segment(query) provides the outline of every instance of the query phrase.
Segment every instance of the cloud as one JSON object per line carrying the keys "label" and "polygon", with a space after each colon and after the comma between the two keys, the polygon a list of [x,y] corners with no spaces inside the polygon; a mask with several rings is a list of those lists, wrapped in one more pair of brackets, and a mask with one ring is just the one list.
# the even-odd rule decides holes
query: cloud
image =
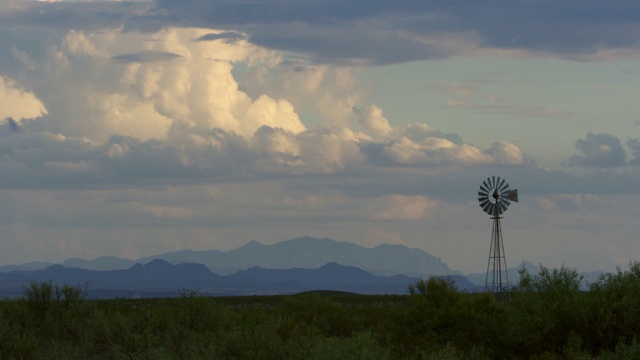
{"label": "cloud", "polygon": [[237,32],[227,31],[216,33],[210,33],[199,36],[195,41],[212,41],[221,40],[225,42],[232,43],[241,40],[246,39],[246,35]]}
{"label": "cloud", "polygon": [[599,208],[605,205],[605,203],[601,197],[595,195],[579,193],[572,194],[561,194],[536,197],[535,201],[539,208],[544,211],[554,211],[558,210],[565,211],[592,210]]}
{"label": "cloud", "polygon": [[[474,180],[479,170],[502,174],[515,184],[526,186],[531,193],[579,192],[599,194],[603,192],[636,191],[636,176],[632,173],[600,178],[596,176],[585,178],[537,169],[531,157],[515,144],[499,140],[484,148],[468,144],[457,134],[447,133],[423,123],[396,125],[403,119],[389,119],[378,105],[366,101],[368,89],[358,79],[357,70],[342,66],[320,65],[254,46],[244,38],[234,41],[193,41],[209,34],[224,34],[223,30],[188,28],[166,28],[151,34],[131,30],[71,31],[49,37],[57,40],[40,55],[18,45],[22,55],[20,85],[13,81],[10,88],[37,99],[47,111],[38,118],[21,124],[21,132],[11,131],[9,126],[0,128],[0,170],[4,175],[0,182],[1,188],[103,188],[143,186],[147,182],[162,186],[173,184],[209,184],[280,181],[289,189],[303,189],[311,194],[324,190],[345,194],[375,198],[389,194],[408,196],[425,196],[434,201],[467,201],[463,189],[475,189],[484,176]],[[172,61],[146,62],[117,62],[112,57],[141,51],[178,54]],[[464,86],[452,86],[445,89],[459,96],[478,95]],[[313,126],[302,116],[321,113]],[[543,188],[543,183],[554,183],[554,189]],[[602,181],[613,185],[602,189]]]}
{"label": "cloud", "polygon": [[574,145],[579,154],[575,155],[568,159],[567,164],[576,165],[598,167],[615,167],[625,165],[626,154],[619,139],[612,135],[604,133],[593,134],[589,132],[584,139],[578,139]]}
{"label": "cloud", "polygon": [[267,64],[263,66],[257,66],[247,71],[239,81],[241,88],[246,90],[251,97],[256,97],[262,94],[268,94],[273,97],[285,98],[291,102],[300,113],[314,114],[325,124],[341,126],[346,126],[350,120],[360,116],[354,111],[371,91],[357,79],[357,70],[349,67],[310,64],[308,61],[287,59],[274,64]]}
{"label": "cloud", "polygon": [[627,145],[631,151],[633,157],[630,161],[631,166],[632,165],[639,165],[640,163],[640,139],[635,138],[631,138],[627,140]]}
{"label": "cloud", "polygon": [[499,80],[472,79],[462,82],[439,82],[432,86],[437,91],[445,93],[451,96],[441,107],[445,109],[462,109],[474,113],[499,115],[512,117],[516,116],[528,118],[541,118],[558,119],[576,117],[575,113],[571,111],[540,105],[535,105],[516,103],[510,103],[494,94],[483,92],[483,86],[489,84],[497,84],[509,86],[516,82],[521,82],[522,80],[513,79]]}
{"label": "cloud", "polygon": [[[66,32],[72,29],[78,29],[94,31],[130,27],[136,24],[147,28],[151,26],[155,29],[161,28],[162,24],[157,16],[145,16],[153,13],[154,3],[149,1],[59,1],[51,2],[12,0],[4,1],[3,6],[0,10],[0,22],[6,27],[19,27],[28,26],[32,28]],[[140,21],[140,17],[146,17],[146,21]]]}
{"label": "cloud", "polygon": [[407,246],[411,246],[402,239],[401,235],[395,232],[390,232],[382,228],[376,227],[378,228],[368,228],[366,233],[367,241],[373,246],[381,244],[398,244]]}
{"label": "cloud", "polygon": [[384,138],[390,136],[393,130],[388,120],[384,116],[381,109],[375,105],[371,105],[365,109],[361,110],[355,110],[360,115],[358,119],[359,122],[363,127],[367,133],[372,135],[372,136]]}
{"label": "cloud", "polygon": [[42,102],[36,97],[34,93],[26,91],[22,88],[13,80],[0,75],[0,119],[10,118],[9,124],[18,124],[23,121],[37,118],[47,113],[47,110]]}
{"label": "cloud", "polygon": [[384,166],[452,166],[475,165],[503,165],[514,166],[532,164],[531,160],[515,145],[507,142],[495,142],[489,149],[483,150],[468,144],[458,144],[444,137],[428,136],[413,140],[406,135],[386,142],[362,142],[361,147],[363,152],[371,163]]}
{"label": "cloud", "polygon": [[263,127],[254,136],[252,149],[256,152],[258,161],[255,165],[256,171],[267,174],[295,174],[299,175],[308,174],[337,174],[355,170],[361,167],[364,162],[358,144],[359,140],[356,134],[349,129],[336,127],[328,128],[319,128],[295,134],[279,129]]}
{"label": "cloud", "polygon": [[570,111],[537,105],[515,104],[477,104],[467,101],[449,99],[443,106],[444,108],[453,109],[457,108],[466,109],[478,113],[512,116],[546,118],[565,118],[577,116],[576,114]]}
{"label": "cloud", "polygon": [[168,61],[181,57],[181,55],[175,54],[170,52],[160,51],[147,50],[134,53],[124,54],[111,57],[115,61],[125,63],[148,63]]}
{"label": "cloud", "polygon": [[369,209],[372,214],[372,218],[378,220],[405,220],[412,221],[424,219],[428,212],[433,211],[439,204],[435,201],[431,200],[425,196],[388,195],[377,199],[375,204]]}
{"label": "cloud", "polygon": [[190,209],[184,207],[168,206],[154,206],[146,205],[141,207],[142,209],[151,213],[155,218],[162,219],[186,219],[194,217],[199,217],[197,213]]}
{"label": "cloud", "polygon": [[[234,62],[268,62],[277,55],[251,45],[244,41],[231,44],[211,41],[193,42],[194,38],[210,33],[212,29],[186,29],[168,28],[152,34],[106,30],[95,32],[68,31],[40,59],[32,58],[34,68],[25,74],[25,80],[47,109],[46,122],[38,122],[38,128],[71,136],[87,137],[95,141],[104,141],[113,135],[133,136],[143,140],[166,138],[171,131],[194,128],[206,131],[217,128],[249,136],[263,125],[283,128],[297,133],[305,128],[289,100],[274,98],[264,94],[252,98],[242,91],[231,72]],[[16,114],[7,113],[15,119],[19,118]],[[40,113],[27,114],[33,116]]]}
{"label": "cloud", "polygon": [[[421,122],[398,126],[399,119],[388,119],[379,106],[366,101],[368,88],[358,81],[357,70],[341,66],[319,65],[254,46],[245,39],[234,41],[193,41],[209,34],[225,34],[220,29],[166,28],[152,33],[118,30],[70,31],[57,35],[57,41],[39,55],[16,44],[26,62],[20,62],[21,86],[14,82],[10,89],[20,89],[20,94],[32,94],[48,111],[14,132],[7,126],[0,130],[0,169],[5,175],[0,181],[1,188],[53,188],[137,186],[149,181],[155,184],[212,184],[240,181],[285,181],[287,187],[302,188],[314,194],[315,188],[376,198],[384,194],[416,195],[451,201],[464,199],[459,182],[473,177],[479,165],[507,175],[539,192],[546,192],[537,183],[552,182],[565,185],[554,191],[566,191],[571,181],[586,183],[556,172],[549,174],[536,169],[533,160],[515,144],[498,140],[486,148],[469,145],[458,134],[446,133]],[[112,61],[114,56],[138,53],[142,51],[177,54],[171,61],[131,62]],[[607,179],[622,183],[609,190],[628,189],[630,175]],[[304,124],[302,114],[321,113],[314,127]],[[464,97],[466,87],[454,86],[447,90]],[[589,193],[598,184],[587,182],[585,193]],[[476,182],[469,180],[468,187],[476,189]],[[429,189],[424,188],[424,178],[429,178]],[[528,170],[535,174],[517,178]],[[235,64],[242,64],[242,71],[236,71]]]}
{"label": "cloud", "polygon": [[166,27],[234,29],[218,33],[210,32],[194,38],[202,40],[245,41],[236,34],[246,34],[246,39],[257,46],[301,54],[318,63],[376,65],[459,56],[495,55],[517,57],[557,57],[582,61],[610,60],[638,54],[639,47],[635,36],[640,26],[629,14],[637,13],[640,5],[632,0],[617,1],[614,7],[596,0],[581,1],[579,5],[548,0],[514,2],[502,0],[482,4],[481,12],[476,2],[470,0],[451,2],[442,1],[426,2],[418,0],[391,2],[385,0],[305,1],[292,2],[276,0],[254,2],[191,0],[180,1],[160,0],[153,2],[26,2],[14,0],[0,12],[0,23],[7,27],[29,26],[66,31],[72,29],[92,30],[105,29],[121,29],[154,32]]}
{"label": "cloud", "polygon": [[527,164],[532,163],[532,160],[528,158],[522,150],[514,144],[504,141],[499,141],[493,143],[490,148],[485,151],[485,153],[491,156],[493,160],[495,165],[523,165]]}
{"label": "cloud", "polygon": [[[183,2],[179,5],[169,0],[157,1],[159,8],[184,22],[213,25],[235,25],[247,31],[252,42],[261,46],[309,54],[319,61],[338,63],[346,61],[382,64],[415,60],[434,59],[457,55],[472,55],[490,52],[512,56],[552,55],[580,60],[613,58],[637,52],[638,46],[633,36],[639,25],[625,14],[637,12],[639,5],[632,1],[619,2],[614,9],[595,0],[581,2],[580,7],[548,0],[520,2],[516,5],[508,1],[499,1],[483,4],[481,13],[472,1],[452,2],[423,2],[416,0],[399,2],[350,0],[338,2],[296,2],[265,1],[258,4],[227,1],[213,3],[197,0]],[[232,19],[228,14],[237,14]]]}
{"label": "cloud", "polygon": [[476,86],[468,84],[457,82],[440,82],[434,85],[434,87],[437,90],[442,91],[446,93],[460,96],[465,97],[470,97],[476,94],[477,90]]}
{"label": "cloud", "polygon": [[18,131],[20,128],[19,123],[12,118],[11,117],[7,117],[6,120],[7,124],[12,131]]}

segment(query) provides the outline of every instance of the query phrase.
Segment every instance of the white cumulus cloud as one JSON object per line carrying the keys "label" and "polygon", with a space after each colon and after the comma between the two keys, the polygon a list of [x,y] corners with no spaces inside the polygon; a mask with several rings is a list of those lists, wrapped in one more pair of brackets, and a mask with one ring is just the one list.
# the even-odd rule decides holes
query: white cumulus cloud
{"label": "white cumulus cloud", "polygon": [[0,75],[0,120],[6,118],[10,118],[19,123],[24,120],[33,119],[41,116],[47,113],[47,110],[42,102],[37,98],[33,92],[27,91],[21,87],[13,80]]}

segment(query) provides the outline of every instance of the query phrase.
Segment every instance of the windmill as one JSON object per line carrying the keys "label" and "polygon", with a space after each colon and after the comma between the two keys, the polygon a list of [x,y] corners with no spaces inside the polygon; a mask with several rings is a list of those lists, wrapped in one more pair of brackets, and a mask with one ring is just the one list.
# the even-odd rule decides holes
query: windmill
{"label": "windmill", "polygon": [[501,215],[507,210],[511,202],[518,202],[518,193],[517,189],[511,190],[506,180],[496,176],[492,176],[483,181],[478,192],[478,199],[480,206],[486,213],[490,215],[493,222],[492,236],[485,285],[485,292],[502,293],[509,283],[500,221],[502,219]]}

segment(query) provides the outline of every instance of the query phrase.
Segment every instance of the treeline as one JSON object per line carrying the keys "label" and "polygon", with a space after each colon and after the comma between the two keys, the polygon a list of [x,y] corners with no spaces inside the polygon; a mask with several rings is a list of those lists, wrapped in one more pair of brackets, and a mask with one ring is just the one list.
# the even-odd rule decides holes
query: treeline
{"label": "treeline", "polygon": [[315,292],[284,296],[220,297],[201,296],[197,291],[184,290],[180,298],[87,300],[87,286],[56,285],[51,282],[35,282],[26,287],[22,298],[0,301],[0,359],[382,359],[640,359],[640,263],[632,263],[628,270],[604,275],[585,291],[580,291],[581,277],[575,269],[564,267],[557,269],[542,268],[537,275],[522,271],[519,284],[499,298],[486,294],[461,293],[446,279],[432,278],[410,285],[407,295],[360,295],[331,292]]}

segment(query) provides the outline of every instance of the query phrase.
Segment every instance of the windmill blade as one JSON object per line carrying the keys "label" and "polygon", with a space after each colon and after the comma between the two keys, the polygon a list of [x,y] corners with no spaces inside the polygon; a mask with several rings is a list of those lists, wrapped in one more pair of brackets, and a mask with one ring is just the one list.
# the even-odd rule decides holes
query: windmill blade
{"label": "windmill blade", "polygon": [[489,188],[482,185],[480,185],[480,190],[481,190],[488,193],[489,192]]}
{"label": "windmill blade", "polygon": [[507,191],[508,191],[509,187],[509,184],[505,182],[505,184],[500,187],[499,190],[501,193]]}
{"label": "windmill blade", "polygon": [[492,176],[491,184],[492,188],[495,188],[496,182],[496,177],[494,176]]}
{"label": "windmill blade", "polygon": [[501,212],[502,212],[506,211],[508,206],[503,203],[505,202],[500,201],[499,203],[498,201],[499,208],[500,206]]}
{"label": "windmill blade", "polygon": [[518,202],[518,190],[516,189],[512,190],[511,189],[505,197],[506,198],[511,201],[516,202]]}
{"label": "windmill blade", "polygon": [[502,199],[506,199],[508,200],[509,191],[511,190],[509,190],[507,191],[501,192],[500,194],[500,198]]}
{"label": "windmill blade", "polygon": [[507,207],[510,206],[511,202],[505,198],[502,198],[501,201],[504,202],[504,203]]}
{"label": "windmill blade", "polygon": [[488,204],[486,212],[491,215],[493,215],[495,210],[495,205],[493,203],[489,203],[491,204]]}
{"label": "windmill blade", "polygon": [[478,194],[479,197],[488,197],[489,193],[488,195],[488,192],[483,192],[479,191]]}
{"label": "windmill blade", "polygon": [[488,210],[493,207],[491,206],[494,205],[490,202],[488,202],[483,206],[483,210],[487,213],[490,214],[492,213]]}
{"label": "windmill blade", "polygon": [[484,179],[483,184],[487,191],[488,192],[491,187],[490,185],[490,181],[488,177],[487,180],[485,180]]}
{"label": "windmill blade", "polygon": [[498,177],[498,185],[497,183],[496,187],[500,193],[502,191],[500,190],[506,182],[506,180],[504,179],[500,179],[502,178]]}
{"label": "windmill blade", "polygon": [[479,203],[480,207],[484,208],[488,203],[489,203],[491,202],[487,199],[484,200]]}

